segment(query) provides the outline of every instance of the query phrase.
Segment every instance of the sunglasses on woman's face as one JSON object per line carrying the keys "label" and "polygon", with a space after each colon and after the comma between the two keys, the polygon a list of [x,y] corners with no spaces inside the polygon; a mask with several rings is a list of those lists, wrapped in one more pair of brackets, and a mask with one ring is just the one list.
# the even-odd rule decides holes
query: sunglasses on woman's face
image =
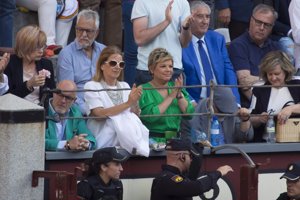
{"label": "sunglasses on woman's face", "polygon": [[118,62],[113,60],[109,61],[104,62],[108,64],[112,67],[116,67],[118,64],[119,68],[123,69],[125,66],[125,62],[123,61]]}

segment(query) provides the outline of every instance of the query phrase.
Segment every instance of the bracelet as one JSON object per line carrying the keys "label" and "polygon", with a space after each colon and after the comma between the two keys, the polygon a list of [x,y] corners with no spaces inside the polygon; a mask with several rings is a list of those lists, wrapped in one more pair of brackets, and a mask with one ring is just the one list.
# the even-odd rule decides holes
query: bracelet
{"label": "bracelet", "polygon": [[242,122],[245,122],[249,121],[250,117],[249,115],[247,119],[242,119]]}
{"label": "bracelet", "polygon": [[186,26],[182,26],[183,30],[188,30],[189,28],[189,26],[185,27]]}
{"label": "bracelet", "polygon": [[67,141],[65,145],[65,149],[67,150],[71,150],[69,141]]}

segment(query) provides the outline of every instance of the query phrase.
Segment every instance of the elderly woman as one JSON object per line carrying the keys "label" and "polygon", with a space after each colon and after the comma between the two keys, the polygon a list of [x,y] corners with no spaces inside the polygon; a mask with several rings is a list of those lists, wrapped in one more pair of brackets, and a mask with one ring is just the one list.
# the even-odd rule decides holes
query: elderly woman
{"label": "elderly woman", "polygon": [[17,32],[16,38],[15,55],[11,55],[10,60],[6,68],[4,73],[7,75],[8,79],[9,88],[8,92],[37,104],[42,103],[41,100],[44,88],[48,88],[52,89],[55,88],[55,83],[53,73],[53,69],[52,62],[46,59],[42,58],[44,51],[46,47],[46,36],[44,32],[40,30],[40,28],[34,25],[30,25],[22,28]]}
{"label": "elderly woman", "polygon": [[[273,114],[277,114],[277,122],[282,124],[293,114],[300,113],[300,87],[291,87],[296,84],[300,84],[300,80],[292,80],[292,77],[295,71],[295,69],[291,63],[288,55],[281,51],[272,51],[265,56],[262,61],[260,67],[260,77],[265,81],[265,85],[269,85],[273,87],[258,87],[253,89],[252,105],[253,109],[252,114],[262,114],[259,116],[251,117],[251,121],[255,129],[254,141],[259,142],[264,140],[263,134],[266,123],[268,119],[268,113],[272,112]],[[288,85],[289,87],[283,86]]]}
{"label": "elderly woman", "polygon": [[[174,82],[170,82],[173,72],[173,58],[164,48],[157,48],[152,51],[148,59],[148,67],[152,77],[151,81],[141,86],[144,88],[149,88],[143,92],[143,93],[139,103],[141,110],[141,115],[177,114],[194,113],[194,108],[188,99],[188,94],[185,90],[180,88],[183,84],[183,79],[181,74]],[[166,142],[166,138],[175,137],[179,131],[181,119],[181,116],[170,116],[166,117],[142,117],[142,121],[150,131],[150,137],[159,142]],[[173,87],[177,87],[172,89],[167,87]]]}
{"label": "elderly woman", "polygon": [[123,71],[125,65],[121,52],[117,47],[109,46],[102,51],[97,63],[96,73],[92,81],[86,83],[83,89],[92,90],[97,90],[97,92],[92,91],[86,92],[84,96],[88,109],[88,115],[98,118],[96,119],[88,119],[88,128],[93,132],[97,142],[97,148],[120,145],[128,151],[144,155],[149,155],[148,138],[148,131],[141,122],[136,114],[139,114],[140,111],[137,106],[138,105],[138,101],[142,93],[142,88],[133,86],[132,91],[126,82],[120,81],[122,77]]}

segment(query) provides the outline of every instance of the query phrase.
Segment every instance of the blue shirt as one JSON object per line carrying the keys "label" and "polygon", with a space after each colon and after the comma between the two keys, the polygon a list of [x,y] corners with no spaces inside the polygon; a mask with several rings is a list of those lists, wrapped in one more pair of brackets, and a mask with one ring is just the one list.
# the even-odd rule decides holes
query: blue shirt
{"label": "blue shirt", "polygon": [[270,40],[272,39],[267,39],[262,47],[257,46],[254,42],[250,37],[248,31],[243,34],[231,42],[230,46],[229,47],[229,55],[232,63],[236,71],[241,70],[249,70],[251,75],[255,76],[259,76],[259,65],[262,59],[268,52],[276,50],[280,50],[280,48],[277,42]]}
{"label": "blue shirt", "polygon": [[[91,80],[94,75],[96,71],[96,64],[101,52],[106,46],[95,41],[93,44],[93,48],[92,59],[88,58],[86,54],[83,49],[76,40],[64,48],[63,48],[58,57],[57,70],[57,77],[58,81],[65,80],[70,80],[74,81],[77,86],[78,91],[79,90],[83,89],[85,83]],[[78,105],[82,114],[85,115],[87,110],[86,106],[84,102],[84,92],[77,92],[77,101],[74,103]]]}

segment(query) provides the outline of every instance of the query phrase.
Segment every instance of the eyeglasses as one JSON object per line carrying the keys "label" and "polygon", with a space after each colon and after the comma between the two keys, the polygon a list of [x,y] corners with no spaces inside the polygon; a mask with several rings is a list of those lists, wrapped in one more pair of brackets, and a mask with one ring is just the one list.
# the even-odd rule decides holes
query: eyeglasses
{"label": "eyeglasses", "polygon": [[257,26],[262,26],[263,24],[266,29],[271,29],[273,26],[273,24],[267,23],[257,19],[253,16],[251,17],[255,20],[254,21]]}
{"label": "eyeglasses", "polygon": [[200,14],[199,14],[195,16],[201,20],[205,20],[204,19],[208,20],[212,17],[210,15]]}
{"label": "eyeglasses", "polygon": [[38,47],[34,50],[37,51],[44,51],[47,47],[47,45],[42,46],[44,47]]}
{"label": "eyeglasses", "polygon": [[104,62],[108,64],[112,67],[117,67],[115,66],[119,65],[119,68],[124,69],[125,67],[125,62],[123,61],[118,62],[113,60],[109,61]]}
{"label": "eyeglasses", "polygon": [[95,29],[87,29],[79,27],[74,28],[76,29],[76,30],[80,35],[84,33],[85,31],[87,35],[90,36],[94,36],[94,34],[95,34],[97,30]]}
{"label": "eyeglasses", "polygon": [[61,93],[56,93],[59,97],[63,99],[64,98],[65,98],[67,102],[71,102],[76,100],[76,96],[75,98],[73,97],[68,96]]}

